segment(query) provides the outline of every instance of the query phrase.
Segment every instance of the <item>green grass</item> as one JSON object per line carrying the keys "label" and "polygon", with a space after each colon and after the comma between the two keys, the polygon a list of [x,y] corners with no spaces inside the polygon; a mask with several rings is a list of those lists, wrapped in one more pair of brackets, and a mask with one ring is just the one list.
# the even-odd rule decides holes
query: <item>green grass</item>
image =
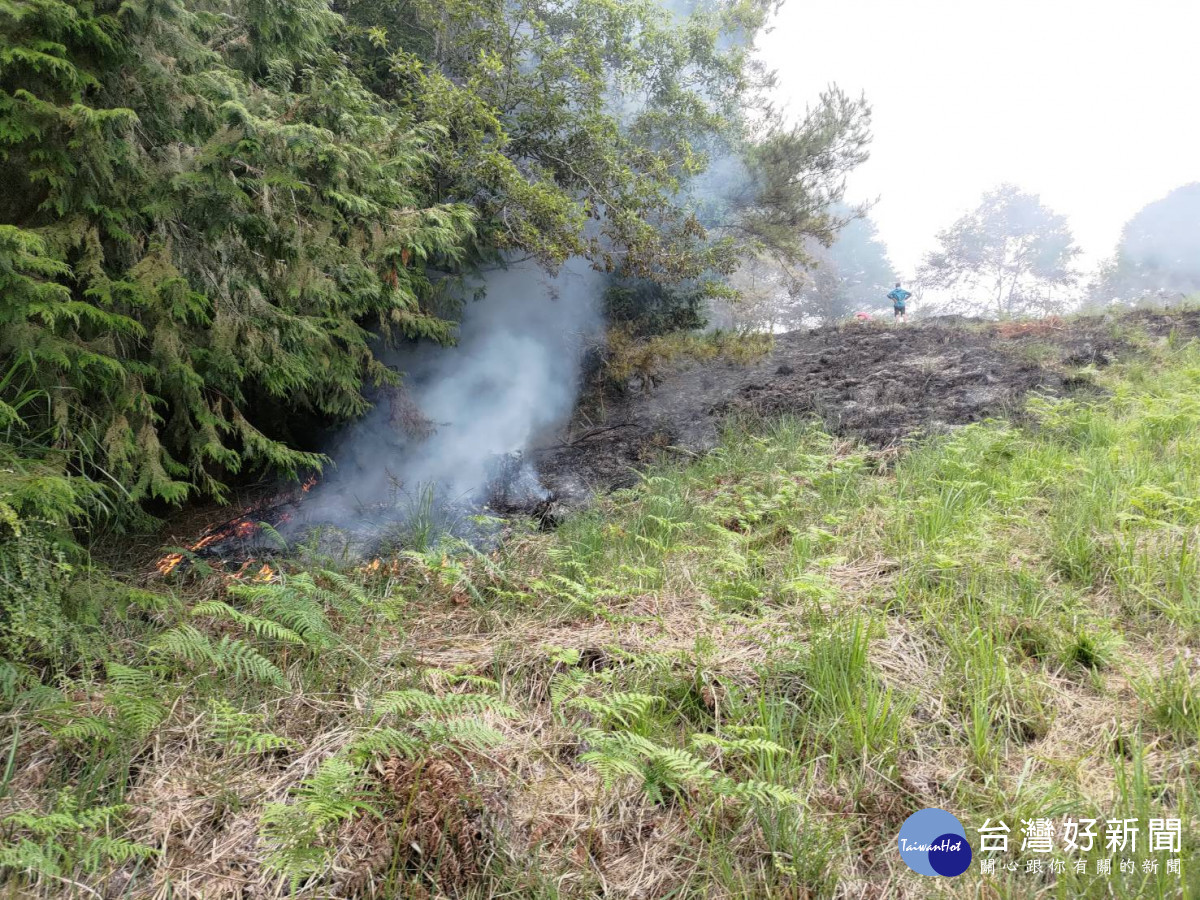
{"label": "green grass", "polygon": [[[1102,397],[1029,400],[1025,427],[988,421],[896,452],[869,451],[793,419],[731,423],[719,448],[685,467],[664,464],[549,535],[518,531],[490,553],[423,546],[366,569],[327,571],[294,559],[272,583],[227,586],[214,579],[164,586],[106,622],[110,665],[47,673],[11,666],[0,798],[0,859],[11,890],[46,894],[116,884],[130,897],[213,890],[227,853],[258,888],[312,897],[429,894],[463,896],[833,897],[837,896],[1186,897],[1198,893],[1200,559],[1200,348],[1172,338],[1139,360],[1096,375]],[[1015,871],[931,881],[906,870],[894,848],[905,817],[929,805],[955,812],[975,847],[985,819],[1006,821]],[[1167,853],[1131,855],[1158,860],[1158,870],[1097,876],[1105,819],[1137,817],[1183,819],[1182,876],[1166,873]],[[1021,851],[1021,819],[1100,819],[1088,872],[1026,873],[1036,854]],[[187,860],[207,853],[206,876]]]}

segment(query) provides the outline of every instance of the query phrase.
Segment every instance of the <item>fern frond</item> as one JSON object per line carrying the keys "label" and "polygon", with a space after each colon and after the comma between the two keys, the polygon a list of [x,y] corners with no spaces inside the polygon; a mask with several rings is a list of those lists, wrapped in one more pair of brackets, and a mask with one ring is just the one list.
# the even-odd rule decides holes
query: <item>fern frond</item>
{"label": "fern frond", "polygon": [[476,749],[486,749],[503,744],[504,738],[501,733],[483,723],[473,719],[453,719],[446,721],[418,722],[413,727],[422,733],[428,743],[433,744],[443,743],[464,745]]}
{"label": "fern frond", "polygon": [[9,871],[34,875],[46,875],[52,878],[58,878],[64,875],[62,863],[64,855],[62,848],[51,845],[49,847],[22,837],[15,844],[5,847],[0,847],[0,871]]}
{"label": "fern frond", "polygon": [[765,806],[774,804],[781,805],[799,804],[802,799],[793,792],[777,785],[756,780],[735,781],[731,779],[720,779],[715,786],[716,792],[720,795],[750,802],[759,805]]}
{"label": "fern frond", "polygon": [[318,574],[332,583],[340,592],[346,598],[358,606],[364,608],[370,606],[370,601],[365,591],[361,585],[341,574],[333,571],[322,569]]}
{"label": "fern frond", "polygon": [[207,616],[215,619],[233,622],[261,637],[293,644],[305,644],[304,640],[299,634],[275,621],[254,616],[236,609],[223,601],[211,600],[196,604],[190,611],[192,616]]}
{"label": "fern frond", "polygon": [[691,743],[695,746],[705,746],[716,747],[723,753],[758,753],[770,756],[781,756],[790,754],[791,750],[775,742],[762,738],[753,737],[741,738],[726,738],[704,733],[696,733],[691,736]]}
{"label": "fern frond", "polygon": [[116,662],[109,662],[105,665],[107,681],[125,691],[136,693],[140,693],[154,688],[156,681],[152,673]]}
{"label": "fern frond", "polygon": [[159,635],[150,645],[150,649],[195,665],[216,663],[215,649],[208,637],[193,626],[185,623],[177,626]]}
{"label": "fern frond", "polygon": [[674,785],[682,785],[694,782],[709,782],[717,777],[707,762],[687,751],[679,748],[671,748],[658,746],[648,757],[648,761],[656,770],[662,780]]}
{"label": "fern frond", "polygon": [[385,693],[380,699],[378,706],[379,714],[391,714],[403,716],[414,714],[437,716],[451,716],[465,713],[478,714],[488,711],[507,718],[516,718],[518,714],[512,706],[497,698],[477,693],[450,693],[439,697],[418,689],[407,689]]}
{"label": "fern frond", "polygon": [[380,727],[372,730],[358,737],[348,746],[347,751],[352,759],[359,761],[380,757],[399,755],[408,758],[415,758],[426,742],[394,728]]}
{"label": "fern frond", "polygon": [[767,730],[765,726],[757,725],[725,725],[723,730],[733,736],[740,738],[765,738],[767,734]]}
{"label": "fern frond", "polygon": [[126,839],[98,836],[86,841],[79,858],[86,871],[96,871],[106,864],[121,865],[134,859],[148,859],[161,852],[156,848]]}
{"label": "fern frond", "polygon": [[209,711],[214,737],[239,753],[262,754],[294,748],[295,744],[293,740],[269,731],[261,730],[263,716],[239,710],[227,701],[218,699],[210,703]]}
{"label": "fern frond", "polygon": [[620,779],[624,777],[644,777],[642,765],[635,759],[616,753],[612,753],[602,750],[596,750],[580,754],[579,761],[596,769],[600,775],[605,788],[609,788]]}
{"label": "fern frond", "polygon": [[471,674],[460,674],[441,672],[439,670],[439,674],[449,685],[462,684],[469,684],[477,688],[482,688],[496,691],[500,691],[500,684],[493,679]]}
{"label": "fern frond", "polygon": [[278,668],[249,645],[225,635],[215,644],[204,634],[190,624],[184,623],[160,635],[151,645],[152,651],[198,666],[210,666],[221,672],[233,673],[237,677],[286,687],[286,679]]}
{"label": "fern frond", "polygon": [[299,638],[298,642],[314,648],[322,648],[335,645],[337,640],[329,624],[325,610],[327,606],[337,607],[341,601],[339,597],[318,587],[307,572],[287,578],[279,584],[249,585],[231,585],[228,590],[230,595],[257,605],[264,620],[274,622],[277,627],[285,627]]}
{"label": "fern frond", "polygon": [[18,688],[22,680],[22,675],[19,669],[7,659],[0,658],[0,699],[7,703],[13,701],[16,696]]}
{"label": "fern frond", "polygon": [[162,723],[168,713],[168,707],[154,696],[140,696],[118,692],[107,696],[106,701],[112,706],[120,724],[139,739],[146,736]]}
{"label": "fern frond", "polygon": [[239,678],[273,684],[281,688],[287,688],[287,682],[281,670],[252,647],[245,643],[224,635],[216,648],[219,664],[227,671],[231,670]]}
{"label": "fern frond", "polygon": [[65,790],[58,796],[55,809],[48,813],[25,810],[7,816],[2,823],[6,830],[18,832],[18,837],[0,850],[0,870],[8,869],[38,875],[58,877],[78,868],[90,874],[136,859],[145,859],[157,853],[155,848],[122,838],[93,833],[115,827],[114,821],[128,810],[127,804],[79,809],[75,797]]}
{"label": "fern frond", "polygon": [[618,724],[626,729],[630,729],[645,721],[651,710],[662,702],[662,698],[635,692],[613,692],[600,699],[580,695],[568,701],[565,705],[585,710],[605,725]]}
{"label": "fern frond", "polygon": [[360,768],[341,756],[334,756],[324,761],[314,774],[305,779],[293,792],[293,803],[271,803],[266,806],[261,817],[262,840],[268,851],[266,866],[288,877],[294,890],[304,881],[322,872],[328,867],[332,854],[328,838],[339,823],[361,813],[380,815],[369,803],[370,793],[362,787],[363,774]]}
{"label": "fern frond", "polygon": [[58,740],[95,741],[108,741],[114,737],[114,731],[110,721],[101,717],[88,715],[72,718],[65,724],[51,730],[52,735]]}

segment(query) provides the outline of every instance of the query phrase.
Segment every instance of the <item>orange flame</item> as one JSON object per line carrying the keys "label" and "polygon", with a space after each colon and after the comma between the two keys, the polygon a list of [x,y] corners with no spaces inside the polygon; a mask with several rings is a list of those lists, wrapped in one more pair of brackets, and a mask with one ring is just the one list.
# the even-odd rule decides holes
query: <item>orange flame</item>
{"label": "orange flame", "polygon": [[398,575],[402,570],[401,560],[394,558],[387,560],[377,557],[369,562],[358,567],[357,570],[360,574],[371,575],[382,573],[393,575]]}
{"label": "orange flame", "polygon": [[[212,526],[205,530],[201,537],[186,548],[187,552],[198,552],[211,545],[232,537],[246,539],[258,531],[262,523],[253,518],[268,502],[277,505],[282,500],[287,500],[287,496],[281,495],[272,501],[265,501],[247,507],[241,516],[220,525]],[[171,574],[182,562],[185,554],[172,553],[161,558],[155,565],[158,572],[164,576]],[[312,474],[301,486],[302,491],[309,492],[318,482],[318,474]],[[253,577],[259,580],[269,581],[275,574],[265,565],[266,572],[261,571]],[[276,526],[288,521],[293,517],[290,512],[282,512],[273,521]],[[238,578],[243,574],[251,559],[230,577]]]}
{"label": "orange flame", "polygon": [[188,547],[189,550],[195,552],[217,541],[222,536],[222,532],[214,532],[203,537]]}
{"label": "orange flame", "polygon": [[166,576],[170,574],[179,564],[184,558],[182,554],[176,553],[166,555],[155,564],[157,569],[161,575]]}

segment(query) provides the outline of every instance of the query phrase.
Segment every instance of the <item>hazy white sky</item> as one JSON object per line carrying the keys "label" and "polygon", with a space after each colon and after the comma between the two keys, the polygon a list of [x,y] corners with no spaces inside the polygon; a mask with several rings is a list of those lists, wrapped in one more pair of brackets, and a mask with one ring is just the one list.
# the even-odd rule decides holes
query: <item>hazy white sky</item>
{"label": "hazy white sky", "polygon": [[781,98],[797,113],[828,82],[854,93],[865,92],[874,112],[871,158],[849,181],[851,200],[880,197],[874,215],[900,274],[909,278],[939,231],[977,203],[982,192],[1005,180],[1040,194],[1047,205],[1067,215],[1090,264],[1112,251],[1124,222],[1142,206],[1184,183],[1200,180],[1200,0],[786,0],[773,31],[762,39],[763,58],[779,72]]}

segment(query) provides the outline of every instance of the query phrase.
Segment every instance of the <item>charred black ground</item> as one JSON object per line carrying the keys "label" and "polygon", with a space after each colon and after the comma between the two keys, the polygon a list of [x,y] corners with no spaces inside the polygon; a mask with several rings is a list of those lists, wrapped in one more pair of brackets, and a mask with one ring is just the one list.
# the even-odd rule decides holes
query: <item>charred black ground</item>
{"label": "charred black ground", "polygon": [[666,453],[700,453],[716,445],[721,422],[733,414],[818,416],[831,433],[858,438],[875,447],[890,446],[918,433],[935,433],[997,415],[1018,413],[1019,401],[1030,392],[1061,394],[1089,387],[1085,368],[1100,368],[1135,350],[1144,339],[1177,331],[1184,337],[1200,333],[1200,311],[1054,319],[1020,323],[971,324],[961,320],[832,326],[777,335],[772,351],[748,366],[723,360],[681,365],[658,376],[652,386],[640,384],[599,404],[594,398],[583,406],[561,444],[534,453],[542,481],[562,504],[577,505],[593,493],[635,483],[637,470]]}

